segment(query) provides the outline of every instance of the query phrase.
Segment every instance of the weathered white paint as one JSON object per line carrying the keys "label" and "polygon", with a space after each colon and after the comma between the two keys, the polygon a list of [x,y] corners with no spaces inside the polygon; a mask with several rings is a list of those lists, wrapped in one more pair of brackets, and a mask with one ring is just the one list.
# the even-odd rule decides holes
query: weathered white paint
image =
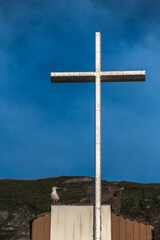
{"label": "weathered white paint", "polygon": [[[51,229],[50,240],[93,240],[94,238],[94,206],[82,206],[62,205],[52,205],[51,208]],[[111,209],[109,205],[106,205],[102,206],[102,240],[111,240]]]}
{"label": "weathered white paint", "polygon": [[95,94],[95,114],[96,122],[95,120],[96,136],[95,147],[96,151],[96,155],[95,162],[96,169],[95,176],[96,174],[95,183],[95,240],[101,240],[101,80],[100,76],[101,66],[101,37],[99,32],[96,33],[95,54],[95,62],[96,70],[95,68],[96,73],[96,77]]}
{"label": "weathered white paint", "polygon": [[111,206],[109,205],[102,205],[101,208],[101,212],[102,222],[101,227],[102,225],[101,238],[103,240],[111,240]]}
{"label": "weathered white paint", "polygon": [[[95,82],[96,75],[97,75],[96,71],[94,72],[52,72],[51,75],[51,82],[54,83],[69,83],[88,82]],[[116,81],[121,81],[125,82],[134,81],[145,81],[145,71],[107,71],[109,72],[103,71],[99,71],[99,73],[101,77],[101,81],[104,82],[114,82],[116,78]]]}
{"label": "weathered white paint", "polygon": [[95,61],[95,72],[57,72],[51,73],[51,83],[57,83],[90,82],[96,82],[96,100],[95,98],[96,106],[96,155],[96,161],[95,159],[96,164],[95,173],[96,171],[95,184],[95,224],[95,240],[101,240],[101,82],[120,82],[141,81],[145,81],[145,71],[113,71],[111,72],[101,71],[101,37],[99,32],[96,33],[95,50],[96,54]]}
{"label": "weathered white paint", "polygon": [[52,72],[51,75],[51,77],[65,77],[68,76],[66,77],[70,76],[74,77],[75,76],[95,76],[95,72]]}
{"label": "weathered white paint", "polygon": [[[96,72],[51,72],[51,77],[68,77],[70,76],[74,78],[76,76],[96,76]],[[108,72],[104,71],[101,71],[99,70],[101,76],[105,75],[108,76],[112,76],[131,75],[135,76],[133,75],[145,75],[145,71],[106,71]],[[98,71],[98,68],[97,69]],[[53,82],[54,84],[54,81]]]}

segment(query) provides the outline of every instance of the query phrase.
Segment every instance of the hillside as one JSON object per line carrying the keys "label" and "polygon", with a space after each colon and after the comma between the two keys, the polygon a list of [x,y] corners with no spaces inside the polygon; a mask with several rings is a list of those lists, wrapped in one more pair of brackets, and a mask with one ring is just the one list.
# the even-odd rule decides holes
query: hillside
{"label": "hillside", "polygon": [[[7,240],[29,240],[29,227],[28,223],[31,218],[36,215],[45,212],[50,211],[50,207],[51,203],[50,196],[52,186],[58,186],[61,204],[94,204],[94,179],[89,177],[81,177],[73,176],[75,177],[60,176],[62,177],[34,180],[0,180],[0,239]],[[128,182],[112,182],[102,181],[102,203],[112,204],[112,211],[118,214],[138,220],[144,221],[156,227],[155,234],[155,239],[160,240],[160,184],[144,184]]]}

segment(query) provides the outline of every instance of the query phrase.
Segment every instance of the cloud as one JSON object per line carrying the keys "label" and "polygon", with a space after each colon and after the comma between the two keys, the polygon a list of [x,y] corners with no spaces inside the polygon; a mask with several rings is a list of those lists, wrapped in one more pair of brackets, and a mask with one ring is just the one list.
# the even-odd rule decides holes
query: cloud
{"label": "cloud", "polygon": [[[109,161],[116,162],[119,156],[124,164],[128,163],[129,154],[134,152],[130,158],[139,160],[139,153],[143,160],[148,156],[148,161],[159,156],[158,145],[149,140],[148,135],[158,143],[158,139],[155,128],[159,131],[157,120],[159,117],[159,58],[160,54],[159,35],[159,18],[160,3],[156,1],[152,2],[148,0],[144,1],[110,1],[85,0],[79,1],[46,1],[42,0],[28,1],[21,0],[11,1],[2,0],[0,14],[0,106],[1,153],[1,160],[2,166],[0,176],[32,178],[50,176],[58,174],[79,174],[94,175],[94,84],[70,84],[50,85],[50,71],[94,71],[94,39],[95,31],[102,31],[102,70],[128,70],[143,69],[147,70],[147,82],[142,84],[104,84],[102,90],[102,115],[103,135],[105,140],[111,149],[103,153]],[[107,179],[108,162],[104,162],[104,172]],[[139,145],[145,148],[147,154],[142,154]],[[112,148],[115,143],[117,153]],[[90,166],[86,168],[86,160]],[[114,174],[108,176],[112,179]],[[33,169],[29,168],[32,163]],[[21,166],[25,164],[25,169]],[[127,170],[123,170],[125,175]],[[122,179],[122,175],[118,175]]]}
{"label": "cloud", "polygon": [[[105,1],[101,0],[99,1],[95,0],[91,2],[94,4],[94,8],[95,12],[99,11],[99,15],[103,18],[103,22],[97,21],[103,31],[106,31],[109,39],[109,42],[114,40],[116,37],[119,42],[120,39],[124,41],[126,46],[127,45],[131,47],[139,42],[144,40],[148,35],[152,34],[159,38],[159,23],[160,17],[159,15],[160,5],[159,1],[154,1],[149,0],[145,1],[137,0],[132,0],[128,2],[127,0],[119,1],[118,0],[114,1],[109,0]],[[110,15],[110,20],[106,17]]]}

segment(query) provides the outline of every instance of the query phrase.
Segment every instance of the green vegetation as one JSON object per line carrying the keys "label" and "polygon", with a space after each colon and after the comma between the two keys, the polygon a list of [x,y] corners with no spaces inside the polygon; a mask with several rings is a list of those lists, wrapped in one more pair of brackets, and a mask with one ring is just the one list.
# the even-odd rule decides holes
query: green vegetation
{"label": "green vegetation", "polygon": [[[7,220],[10,218],[12,212],[24,205],[29,211],[35,215],[50,211],[51,200],[50,197],[52,186],[58,186],[61,204],[94,204],[94,179],[87,177],[74,177],[60,176],[62,177],[34,180],[0,180],[0,210],[8,210],[10,214]],[[127,217],[146,222],[156,227],[156,240],[160,239],[160,184],[144,184],[128,182],[112,182],[102,181],[102,196],[103,203],[107,203],[118,206],[118,208],[113,209],[114,212]],[[10,231],[5,234],[5,230],[0,230],[0,239],[9,240],[11,235],[16,235],[16,228],[14,231]],[[0,225],[0,229],[3,229],[6,223],[4,220],[4,223]]]}
{"label": "green vegetation", "polygon": [[[39,214],[50,210],[51,201],[50,196],[52,187],[57,185],[60,189],[59,193],[61,197],[61,203],[68,204],[79,203],[80,199],[84,196],[86,197],[86,193],[85,188],[88,188],[88,182],[81,182],[81,184],[75,183],[67,183],[68,179],[70,181],[76,178],[74,177],[70,177],[62,176],[58,178],[53,178],[34,180],[0,180],[0,210],[6,209],[11,211],[16,209],[17,207],[26,205],[34,214]],[[74,190],[66,193],[68,194],[61,194],[65,187],[69,187],[70,190]],[[75,177],[80,180],[82,177]],[[79,185],[78,187],[77,189],[77,185]]]}
{"label": "green vegetation", "polygon": [[160,184],[145,184],[126,182],[121,182],[117,185],[121,188],[122,186],[125,190],[121,192],[121,211],[124,215],[136,218],[139,216],[143,216],[143,218],[147,220],[154,215],[159,212],[160,208]]}

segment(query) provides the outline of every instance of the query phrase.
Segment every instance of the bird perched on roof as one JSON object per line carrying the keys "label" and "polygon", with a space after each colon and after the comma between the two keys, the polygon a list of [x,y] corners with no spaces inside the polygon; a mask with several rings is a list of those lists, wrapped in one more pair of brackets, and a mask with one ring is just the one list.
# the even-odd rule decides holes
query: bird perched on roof
{"label": "bird perched on roof", "polygon": [[57,187],[52,187],[51,197],[51,201],[52,200],[54,204],[58,204],[59,198],[59,196],[57,192],[57,189],[60,189]]}

